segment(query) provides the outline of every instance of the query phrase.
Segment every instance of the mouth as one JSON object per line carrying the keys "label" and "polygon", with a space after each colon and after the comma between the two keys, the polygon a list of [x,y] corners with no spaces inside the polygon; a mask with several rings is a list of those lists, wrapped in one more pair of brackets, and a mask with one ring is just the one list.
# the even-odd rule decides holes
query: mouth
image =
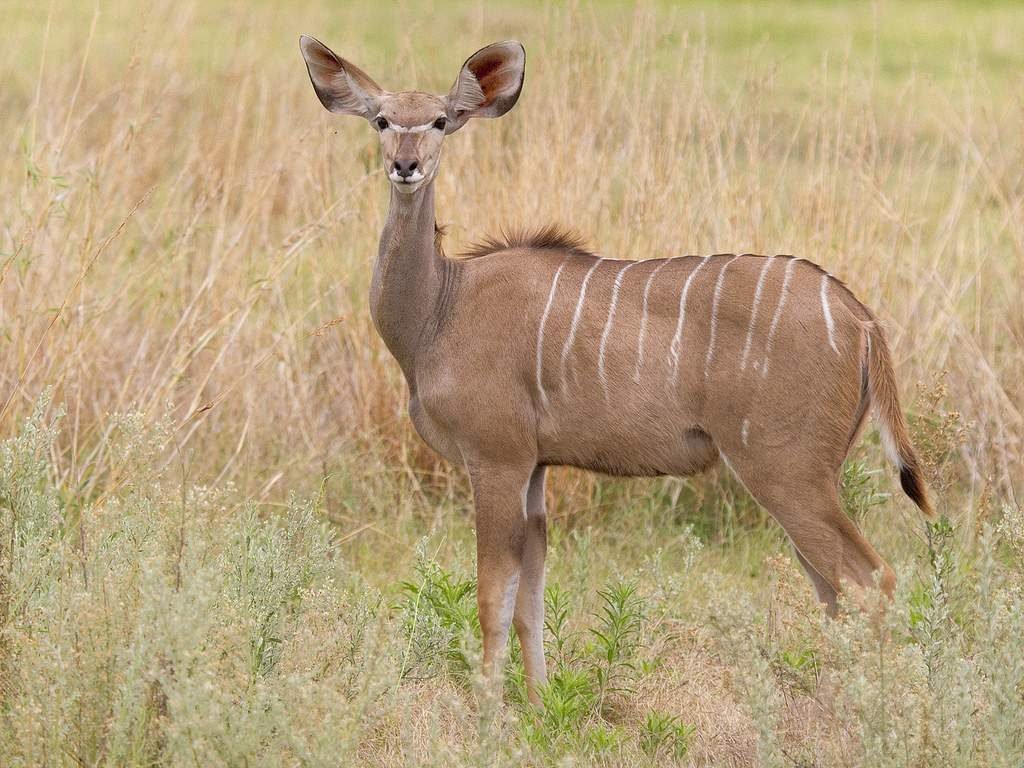
{"label": "mouth", "polygon": [[416,190],[426,178],[422,172],[415,170],[412,175],[404,177],[393,171],[388,174],[388,178],[400,191],[407,192],[412,192]]}

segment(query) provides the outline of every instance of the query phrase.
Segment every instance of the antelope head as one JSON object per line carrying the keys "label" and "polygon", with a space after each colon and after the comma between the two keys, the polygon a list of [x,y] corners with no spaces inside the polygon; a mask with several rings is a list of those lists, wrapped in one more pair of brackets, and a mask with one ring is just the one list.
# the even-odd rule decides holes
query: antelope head
{"label": "antelope head", "polygon": [[525,50],[518,41],[499,42],[480,49],[465,61],[448,95],[439,96],[416,91],[387,92],[363,71],[311,37],[302,35],[300,45],[314,89],[324,107],[334,113],[362,116],[378,131],[384,169],[395,190],[410,194],[435,178],[439,167],[442,145],[446,136],[458,130],[472,117],[500,117],[515,105],[523,86],[525,67]]}

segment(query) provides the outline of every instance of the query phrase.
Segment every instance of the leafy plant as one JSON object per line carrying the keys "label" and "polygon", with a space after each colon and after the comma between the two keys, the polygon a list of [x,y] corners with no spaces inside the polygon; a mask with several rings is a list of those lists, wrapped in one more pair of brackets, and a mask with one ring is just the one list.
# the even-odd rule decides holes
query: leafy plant
{"label": "leafy plant", "polygon": [[474,580],[459,576],[443,568],[435,561],[426,557],[421,549],[415,565],[416,581],[402,581],[400,586],[401,598],[397,607],[402,621],[406,650],[402,665],[402,677],[429,678],[447,670],[463,676],[471,670],[471,664],[464,645],[464,640],[478,630],[479,626],[475,596],[477,587]]}
{"label": "leafy plant", "polygon": [[554,657],[554,669],[547,684],[540,688],[543,710],[525,719],[522,726],[523,738],[534,750],[552,757],[574,750],[597,754],[620,748],[626,739],[622,730],[607,720],[609,697],[629,695],[632,684],[642,675],[651,673],[656,664],[654,660],[640,660],[638,654],[642,647],[644,613],[636,582],[618,580],[597,591],[601,609],[591,615],[594,625],[585,628],[591,642],[581,642],[578,633],[570,628],[571,596],[565,589],[555,585],[549,586],[546,593],[547,614],[546,625],[551,641],[548,646]]}
{"label": "leafy plant", "polygon": [[844,463],[843,467],[841,487],[841,497],[842,505],[848,515],[859,522],[863,520],[871,509],[882,505],[889,499],[889,495],[880,490],[877,482],[882,470],[875,468],[870,468],[866,462],[857,460]]}
{"label": "leafy plant", "polygon": [[635,583],[618,582],[599,591],[598,595],[602,602],[601,610],[595,615],[599,626],[589,629],[595,640],[597,655],[594,671],[597,692],[598,706],[602,708],[609,695],[629,692],[629,685],[637,674],[636,655],[641,643],[642,610]]}
{"label": "leafy plant", "polygon": [[678,717],[654,710],[648,712],[641,727],[639,741],[641,748],[654,764],[658,764],[663,758],[670,756],[676,760],[681,760],[687,755],[691,742],[696,730],[694,726],[684,723]]}

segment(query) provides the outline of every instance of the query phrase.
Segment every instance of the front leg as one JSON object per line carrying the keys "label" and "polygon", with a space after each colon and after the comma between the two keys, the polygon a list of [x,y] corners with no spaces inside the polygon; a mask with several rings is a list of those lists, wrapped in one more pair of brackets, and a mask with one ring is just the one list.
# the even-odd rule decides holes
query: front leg
{"label": "front leg", "polygon": [[526,507],[526,537],[520,579],[513,620],[522,651],[528,700],[535,705],[542,705],[537,686],[546,682],[546,666],[543,643],[544,633],[544,604],[545,562],[547,541],[544,490],[546,467],[538,466],[532,474],[527,492]]}
{"label": "front leg", "polygon": [[478,599],[479,618],[482,632],[484,673],[489,677],[496,678],[503,668],[509,630],[516,604],[527,537],[526,501],[531,477],[535,465],[531,462],[518,465],[492,462],[469,462],[470,477],[473,489],[476,518]]}

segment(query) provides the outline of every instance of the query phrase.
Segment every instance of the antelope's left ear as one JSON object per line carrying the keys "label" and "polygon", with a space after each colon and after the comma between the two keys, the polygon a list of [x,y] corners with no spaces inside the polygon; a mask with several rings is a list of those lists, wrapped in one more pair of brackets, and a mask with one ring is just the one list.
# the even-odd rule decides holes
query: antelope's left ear
{"label": "antelope's left ear", "polygon": [[473,54],[464,64],[451,90],[446,98],[450,122],[447,132],[451,133],[464,125],[471,118],[478,117],[497,118],[510,110],[517,101],[523,86],[525,71],[525,48],[517,41],[506,41],[487,46]]}

